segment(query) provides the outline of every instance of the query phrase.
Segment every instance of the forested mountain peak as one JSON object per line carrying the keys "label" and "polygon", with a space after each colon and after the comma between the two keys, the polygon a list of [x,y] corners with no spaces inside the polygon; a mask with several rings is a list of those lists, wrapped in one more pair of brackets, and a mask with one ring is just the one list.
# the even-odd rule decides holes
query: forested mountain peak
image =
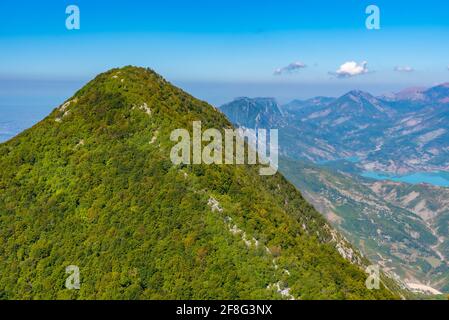
{"label": "forested mountain peak", "polygon": [[[279,174],[265,177],[259,175],[256,167],[249,165],[174,165],[170,159],[170,151],[174,144],[170,139],[170,133],[177,128],[190,129],[193,121],[202,121],[203,128],[230,128],[232,124],[216,109],[173,86],[151,70],[132,67],[111,70],[96,77],[41,122],[0,146],[0,299],[49,299],[261,299],[265,298],[292,299],[384,299],[398,297],[386,286],[392,286],[388,279],[383,279],[380,290],[366,289],[364,269],[368,263],[303,199],[300,193]],[[68,266],[79,267],[81,281],[79,290],[70,290],[65,287]]]}

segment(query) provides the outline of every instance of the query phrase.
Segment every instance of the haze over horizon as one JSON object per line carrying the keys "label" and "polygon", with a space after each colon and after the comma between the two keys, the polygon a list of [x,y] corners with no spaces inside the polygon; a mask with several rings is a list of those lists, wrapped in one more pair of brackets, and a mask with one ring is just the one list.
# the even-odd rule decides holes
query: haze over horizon
{"label": "haze over horizon", "polygon": [[[58,5],[22,1],[22,6],[5,1],[0,4],[0,39],[2,43],[0,54],[0,78],[2,82],[25,81],[31,91],[33,82],[52,81],[74,83],[69,89],[75,89],[93,76],[114,67],[134,65],[151,67],[172,82],[213,104],[218,105],[239,96],[273,96],[283,102],[293,99],[322,95],[337,96],[353,89],[360,89],[376,95],[413,86],[426,86],[449,81],[449,61],[447,57],[449,50],[449,21],[446,16],[449,6],[445,1],[429,0],[424,7],[416,2],[376,0],[381,13],[381,30],[367,30],[365,26],[366,8],[372,2],[352,0],[324,5],[310,1],[287,1],[280,5],[262,1],[217,1],[212,5],[205,1],[186,4],[178,0],[148,3],[125,7],[106,1],[91,2],[80,0],[81,29],[68,31],[65,27],[65,2]],[[12,94],[3,89],[0,93],[0,103]]]}

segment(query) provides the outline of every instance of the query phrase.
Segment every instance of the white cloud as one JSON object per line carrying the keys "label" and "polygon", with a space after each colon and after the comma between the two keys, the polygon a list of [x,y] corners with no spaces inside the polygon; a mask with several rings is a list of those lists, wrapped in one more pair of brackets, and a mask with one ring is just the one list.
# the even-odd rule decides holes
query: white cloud
{"label": "white cloud", "polygon": [[354,61],[350,61],[341,65],[337,71],[335,72],[331,72],[329,73],[336,76],[339,78],[347,78],[365,74],[369,72],[367,65],[368,63],[365,61],[358,63]]}
{"label": "white cloud", "polygon": [[398,66],[394,68],[394,71],[399,72],[407,73],[414,72],[415,70],[415,69],[409,66]]}
{"label": "white cloud", "polygon": [[279,68],[274,71],[274,75],[277,75],[288,74],[296,72],[299,70],[307,67],[304,63],[300,62],[294,62],[282,68]]}

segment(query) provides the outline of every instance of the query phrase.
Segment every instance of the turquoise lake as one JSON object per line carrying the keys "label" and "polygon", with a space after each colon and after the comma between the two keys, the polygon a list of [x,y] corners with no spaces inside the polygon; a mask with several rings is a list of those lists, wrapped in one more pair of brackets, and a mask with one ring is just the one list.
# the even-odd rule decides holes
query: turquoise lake
{"label": "turquoise lake", "polygon": [[439,172],[419,173],[415,173],[403,176],[391,175],[385,173],[379,172],[365,172],[361,175],[364,177],[373,179],[378,180],[388,180],[398,182],[402,182],[412,184],[420,184],[424,183],[437,186],[445,187],[449,187],[449,172]]}

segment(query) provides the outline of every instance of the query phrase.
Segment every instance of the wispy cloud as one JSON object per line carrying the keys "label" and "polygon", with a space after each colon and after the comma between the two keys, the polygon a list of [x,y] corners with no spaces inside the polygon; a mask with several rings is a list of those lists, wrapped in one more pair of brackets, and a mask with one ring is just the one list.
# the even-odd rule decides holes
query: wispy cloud
{"label": "wispy cloud", "polygon": [[415,69],[409,66],[396,66],[394,69],[394,71],[399,72],[406,73],[410,73],[415,71]]}
{"label": "wispy cloud", "polygon": [[290,74],[298,71],[307,67],[304,63],[300,62],[294,62],[282,68],[279,68],[274,71],[274,75]]}
{"label": "wispy cloud", "polygon": [[338,70],[334,72],[329,72],[330,74],[335,76],[339,78],[348,78],[357,76],[365,74],[369,72],[368,68],[367,67],[368,62],[364,61],[360,63],[358,63],[354,61],[348,61],[340,66]]}

